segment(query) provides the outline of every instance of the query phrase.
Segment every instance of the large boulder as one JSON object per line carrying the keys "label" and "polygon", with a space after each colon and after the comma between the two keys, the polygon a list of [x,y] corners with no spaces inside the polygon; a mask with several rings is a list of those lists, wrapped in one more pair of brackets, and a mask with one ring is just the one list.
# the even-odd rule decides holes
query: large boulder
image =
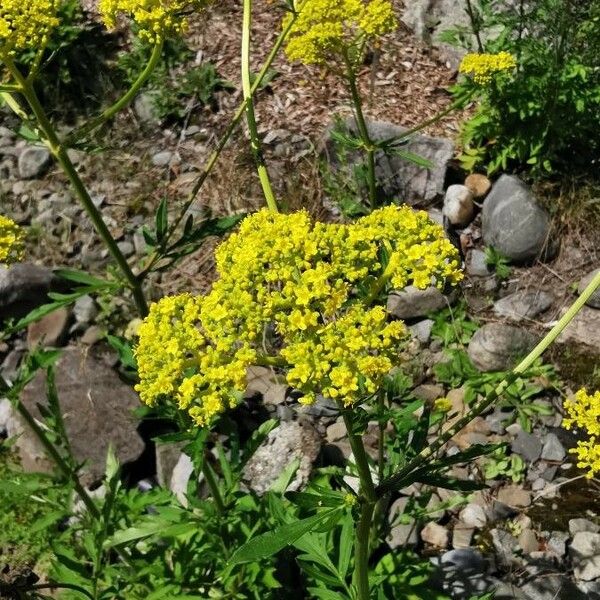
{"label": "large boulder", "polygon": [[502,175],[494,185],[491,191],[484,201],[482,213],[482,233],[485,244],[493,247],[501,254],[515,263],[529,263],[539,258],[551,259],[556,253],[558,245],[550,242],[551,222],[549,213],[539,205],[528,186],[515,176]]}
{"label": "large boulder", "polygon": [[[419,135],[414,135],[406,145],[399,146],[399,150],[420,156],[433,164],[432,168],[428,169],[418,165],[397,154],[378,152],[376,156],[376,175],[378,187],[384,196],[412,206],[428,207],[444,196],[444,186],[448,164],[454,154],[454,145],[452,141],[442,138]],[[376,141],[388,140],[400,136],[406,132],[406,128],[384,121],[372,121],[367,124],[370,137]],[[328,162],[335,171],[344,168],[336,149],[336,143],[331,135],[332,127],[326,133],[325,152]],[[349,165],[360,164],[364,161],[364,152],[348,152],[344,159]],[[341,126],[353,135],[357,137],[357,130],[354,119],[347,119]]]}
{"label": "large boulder", "polygon": [[500,323],[488,323],[479,329],[474,335],[469,343],[468,354],[475,366],[482,371],[496,371],[505,370],[513,367],[516,361],[524,356],[533,349],[537,341],[535,336],[522,328]]}
{"label": "large boulder", "polygon": [[[139,399],[131,387],[120,380],[118,375],[101,355],[77,346],[70,346],[64,350],[58,361],[56,371],[56,387],[66,431],[75,460],[84,464],[82,474],[83,483],[90,484],[101,480],[104,472],[107,453],[110,445],[121,464],[131,463],[139,458],[144,449],[144,443],[137,431],[137,421],[132,412],[139,404]],[[23,467],[28,471],[51,472],[55,467],[46,456],[42,446],[31,430],[18,419],[12,419],[10,425],[9,436],[18,436],[16,443]],[[38,405],[47,406],[45,373],[40,372],[23,391],[21,401],[37,420],[41,418]]]}

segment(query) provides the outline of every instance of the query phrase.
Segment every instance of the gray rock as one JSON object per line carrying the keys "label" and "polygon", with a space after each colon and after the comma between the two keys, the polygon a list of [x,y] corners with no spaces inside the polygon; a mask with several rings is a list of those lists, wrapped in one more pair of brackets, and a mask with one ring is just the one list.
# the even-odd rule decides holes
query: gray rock
{"label": "gray rock", "polygon": [[[65,349],[57,363],[56,374],[56,385],[66,430],[75,459],[78,463],[85,463],[82,474],[84,483],[90,484],[103,478],[108,447],[112,447],[120,463],[125,464],[137,460],[145,447],[137,432],[137,423],[132,411],[139,406],[139,398],[132,388],[122,382],[116,372],[108,366],[104,360],[87,348],[71,346]],[[29,471],[49,472],[54,468],[33,433],[22,424],[22,433],[16,442],[23,468]],[[46,401],[46,385],[44,373],[39,373],[24,390],[21,399],[24,404],[36,418],[40,418],[37,403],[44,405]],[[10,435],[17,435],[20,431],[11,431]]]}
{"label": "gray rock", "polygon": [[298,411],[303,414],[318,418],[337,417],[340,413],[338,405],[332,400],[319,395],[317,395],[315,403],[305,406],[300,406]]}
{"label": "gray rock", "polygon": [[466,271],[470,276],[479,277],[488,277],[492,272],[488,265],[487,265],[485,252],[477,249],[473,249],[468,254],[466,262]]}
{"label": "gray rock", "polygon": [[[599,268],[592,271],[585,276],[579,281],[578,286],[578,292],[581,294],[585,288],[589,285],[594,277],[600,272],[600,268]],[[593,308],[600,309],[600,288],[598,288],[586,302],[587,305]]]}
{"label": "gray rock", "polygon": [[508,506],[518,508],[523,508],[529,506],[531,503],[531,493],[517,485],[507,485],[499,490],[497,497],[498,501]]}
{"label": "gray rock", "polygon": [[[443,196],[447,166],[454,153],[454,145],[450,140],[422,135],[414,135],[402,149],[425,158],[433,164],[433,168],[427,169],[394,154],[385,155],[381,152],[376,155],[376,175],[379,187],[387,198],[400,198],[409,205],[427,207]],[[373,140],[384,140],[401,136],[407,129],[385,121],[373,121],[368,123],[369,134]],[[333,141],[328,130],[325,147],[328,160],[334,169],[341,166],[335,155]],[[354,119],[347,119],[343,125],[356,135]],[[357,153],[349,158],[349,163],[363,161],[363,154]]]}
{"label": "gray rock", "polygon": [[597,524],[588,519],[582,518],[577,518],[569,520],[569,531],[572,536],[580,532],[600,533],[600,525]]}
{"label": "gray rock", "polygon": [[480,573],[484,571],[486,566],[485,561],[481,553],[477,550],[473,548],[462,548],[448,551],[441,555],[440,562],[442,565],[449,566],[461,571]]}
{"label": "gray rock", "polygon": [[525,319],[531,319],[550,308],[554,299],[550,294],[541,290],[535,291],[519,291],[509,295],[495,302],[493,309],[497,315],[509,318],[518,321]]}
{"label": "gray rock", "polygon": [[582,532],[577,532],[574,536],[569,549],[569,554],[571,555],[574,566],[574,574],[576,579],[586,581],[591,581],[600,578],[600,533]]}
{"label": "gray rock", "polygon": [[428,522],[421,531],[421,539],[426,543],[437,548],[447,548],[449,541],[449,533],[447,528],[434,522]]}
{"label": "gray rock", "polygon": [[511,443],[511,451],[519,455],[530,464],[535,463],[540,458],[542,451],[542,444],[538,437],[519,428],[515,438]]}
{"label": "gray rock", "polygon": [[502,529],[495,528],[490,530],[490,533],[495,551],[500,563],[505,565],[509,565],[514,562],[519,546],[516,538],[507,531]]}
{"label": "gray rock", "polygon": [[445,194],[443,206],[443,215],[449,220],[451,224],[460,227],[465,227],[473,220],[474,208],[473,196],[470,190],[464,185],[455,184],[448,187]]}
{"label": "gray rock", "polygon": [[555,573],[544,573],[540,576],[528,582],[520,588],[527,600],[564,600],[592,600],[588,596],[582,593],[567,576]]}
{"label": "gray rock", "polygon": [[164,167],[169,165],[174,157],[174,153],[168,150],[162,151],[157,153],[152,156],[152,162],[154,166]]}
{"label": "gray rock", "polygon": [[541,456],[543,460],[554,462],[562,462],[566,455],[565,449],[556,434],[552,433],[547,433]]}
{"label": "gray rock", "polygon": [[517,177],[503,174],[494,185],[491,191],[484,201],[482,213],[482,233],[485,244],[492,247],[515,263],[527,263],[541,257],[550,258],[556,253],[558,246],[548,244],[551,228],[550,216],[546,210],[539,206],[529,188]]}
{"label": "gray rock", "polygon": [[333,443],[343,439],[347,437],[347,432],[346,427],[343,421],[339,421],[327,427],[326,438],[328,443]]}
{"label": "gray rock", "polygon": [[155,449],[156,467],[156,478],[159,484],[163,487],[169,489],[172,475],[174,470],[180,459],[181,451],[184,444],[180,443],[156,443]]}
{"label": "gray rock", "polygon": [[285,422],[276,427],[268,436],[245,466],[243,473],[244,480],[249,488],[261,495],[268,491],[287,467],[297,459],[300,463],[293,479],[287,489],[292,491],[297,490],[304,486],[307,482],[312,469],[312,465],[320,451],[321,443],[321,438],[318,432],[311,426],[306,423],[292,422]]}
{"label": "gray rock", "polygon": [[159,112],[156,106],[156,99],[160,92],[153,90],[139,93],[134,102],[134,109],[140,121],[148,125],[158,125],[160,122]]}
{"label": "gray rock", "polygon": [[429,313],[447,307],[450,301],[440,290],[433,286],[421,290],[411,285],[398,292],[393,292],[388,296],[387,307],[388,312],[400,319],[408,319],[426,316]]}
{"label": "gray rock", "polygon": [[477,528],[483,528],[487,522],[487,518],[484,509],[480,505],[473,503],[468,503],[465,507],[459,514],[459,518],[466,526]]}
{"label": "gray rock", "polygon": [[184,453],[180,453],[178,460],[173,469],[168,486],[183,506],[187,506],[187,492],[188,484],[193,473],[193,463],[190,457]]}
{"label": "gray rock", "polygon": [[413,389],[412,394],[417,398],[425,401],[426,402],[431,402],[437,399],[445,396],[444,389],[442,386],[435,384],[421,384]]}
{"label": "gray rock", "polygon": [[493,371],[510,369],[518,359],[524,356],[533,349],[537,340],[536,336],[521,328],[499,323],[488,323],[479,329],[474,335],[469,343],[468,354],[476,367],[482,371]]}
{"label": "gray rock", "polygon": [[117,243],[119,249],[123,256],[127,258],[131,256],[135,253],[135,247],[133,243],[127,240],[124,240]]}
{"label": "gray rock", "polygon": [[566,553],[566,545],[569,538],[569,533],[562,531],[552,531],[548,539],[547,544],[547,549],[561,559]]}
{"label": "gray rock", "polygon": [[586,306],[583,306],[564,330],[557,339],[557,343],[574,344],[580,344],[589,347],[591,351],[597,354],[600,347],[600,311]]}
{"label": "gray rock", "polygon": [[12,422],[15,418],[15,414],[13,410],[12,406],[9,400],[4,398],[0,398],[0,438],[8,436],[8,432],[9,428],[13,428]]}
{"label": "gray rock", "polygon": [[83,323],[87,324],[92,322],[98,314],[98,308],[93,298],[87,294],[77,299],[73,308],[73,312],[75,319],[78,323]]}
{"label": "gray rock", "polygon": [[51,162],[51,157],[50,153],[45,147],[37,146],[27,146],[21,153],[18,160],[18,170],[20,179],[35,179],[40,177],[45,173]]}
{"label": "gray rock", "polygon": [[10,267],[0,266],[0,322],[9,318],[21,318],[37,307],[50,301],[47,295],[49,291],[59,291],[57,282],[51,270],[29,263],[18,263]]}
{"label": "gray rock", "polygon": [[432,328],[434,324],[434,321],[430,319],[425,319],[409,327],[412,336],[416,339],[423,344],[427,344],[430,341]]}

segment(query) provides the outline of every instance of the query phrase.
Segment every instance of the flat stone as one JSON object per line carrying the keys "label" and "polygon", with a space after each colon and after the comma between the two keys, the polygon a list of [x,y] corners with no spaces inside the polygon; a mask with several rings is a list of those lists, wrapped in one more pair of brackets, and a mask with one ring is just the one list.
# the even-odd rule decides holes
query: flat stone
{"label": "flat stone", "polygon": [[471,192],[465,185],[455,184],[449,186],[446,191],[443,204],[443,216],[453,225],[459,227],[466,227],[472,221],[474,214],[474,207],[473,196]]}
{"label": "flat stone", "polygon": [[597,354],[600,347],[600,311],[584,305],[557,339],[557,343],[577,344],[581,344],[590,348],[593,352]]}
{"label": "flat stone", "polygon": [[440,309],[445,308],[450,304],[450,300],[438,289],[433,286],[421,290],[411,285],[398,292],[393,292],[388,296],[387,307],[388,312],[397,318],[404,319],[423,317],[430,313]]}
{"label": "flat stone", "polygon": [[566,552],[566,545],[569,538],[569,533],[562,531],[552,531],[548,539],[547,544],[547,549],[558,557],[561,558],[565,556]]}
{"label": "flat stone", "polygon": [[[139,406],[139,398],[132,388],[121,381],[117,373],[98,355],[88,348],[71,346],[64,349],[56,367],[56,386],[66,430],[75,460],[84,464],[82,475],[83,483],[90,484],[101,480],[104,474],[107,453],[110,445],[121,465],[137,460],[144,449],[144,444],[137,432],[137,422],[132,411]],[[22,433],[16,443],[23,468],[28,471],[51,472],[54,468],[34,434],[22,424]],[[21,400],[35,418],[41,418],[36,404],[47,404],[45,374],[40,372],[24,389]],[[10,435],[17,435],[20,431],[12,431]]]}
{"label": "flat stone", "polygon": [[525,319],[532,319],[548,309],[552,305],[554,298],[549,294],[541,290],[535,291],[518,291],[503,298],[494,303],[493,309],[496,314],[514,320],[519,321]]}
{"label": "flat stone", "polygon": [[297,459],[300,463],[293,479],[287,489],[293,491],[298,490],[306,484],[312,470],[312,465],[319,453],[321,446],[321,436],[314,428],[307,423],[301,423],[293,421],[282,423],[271,432],[245,466],[243,473],[243,479],[248,488],[261,495],[268,491],[287,467]]}
{"label": "flat stone", "polygon": [[541,458],[546,461],[557,462],[562,462],[566,455],[566,450],[555,433],[548,433],[546,437],[541,455]]}
{"label": "flat stone", "polygon": [[498,501],[509,506],[517,508],[525,508],[531,504],[531,493],[516,485],[509,485],[500,489],[497,496]]}
{"label": "flat stone", "polygon": [[501,323],[487,323],[474,334],[468,346],[468,354],[476,367],[482,371],[497,371],[509,369],[522,357],[532,350],[537,341],[537,337],[521,328]]}
{"label": "flat stone", "polygon": [[479,550],[472,548],[462,548],[458,549],[450,550],[441,555],[440,559],[440,563],[461,571],[473,572],[480,573],[484,571],[486,566],[485,560]]}
{"label": "flat stone", "polygon": [[38,321],[31,323],[27,329],[27,344],[29,349],[32,350],[37,347],[57,347],[63,345],[66,337],[71,316],[70,308],[62,307],[46,315]]}
{"label": "flat stone", "polygon": [[485,244],[492,247],[502,255],[518,264],[529,263],[538,258],[550,258],[555,255],[558,248],[557,244],[550,245],[551,220],[548,212],[538,204],[529,187],[514,175],[502,175],[495,184],[484,202],[482,212],[482,233]]}
{"label": "flat stone", "polygon": [[488,194],[492,186],[492,184],[488,177],[482,174],[476,173],[472,173],[466,177],[464,184],[471,192],[475,199],[482,199]]}
{"label": "flat stone", "polygon": [[77,299],[73,308],[73,312],[75,319],[78,323],[83,323],[88,324],[94,321],[94,320],[98,314],[99,310],[94,299],[88,295],[84,295]]}
{"label": "flat stone", "polygon": [[600,533],[600,525],[597,524],[588,519],[582,518],[575,518],[569,520],[569,531],[572,536],[580,532]]}
{"label": "flat stone", "polygon": [[389,514],[390,522],[394,523],[386,540],[392,550],[399,548],[412,547],[418,545],[418,530],[415,520],[410,517],[405,517],[406,522],[395,523],[398,517],[404,514],[407,505],[409,501],[409,497],[400,497],[391,505]]}
{"label": "flat stone", "polygon": [[501,564],[508,565],[514,562],[519,547],[517,539],[506,530],[495,528],[490,531],[492,542],[497,556]]}
{"label": "flat stone", "polygon": [[[589,273],[580,280],[578,284],[578,293],[581,294],[585,288],[589,285],[594,277],[600,272],[600,268],[597,268]],[[600,286],[591,296],[586,302],[588,306],[596,309],[600,309]]]}
{"label": "flat stone", "polygon": [[449,541],[449,533],[447,528],[434,522],[428,522],[421,531],[421,539],[426,543],[437,548],[447,548]]}
{"label": "flat stone", "polygon": [[51,161],[51,157],[50,153],[45,147],[39,146],[28,146],[20,153],[18,161],[18,170],[20,179],[35,179],[41,177],[46,171]]}
{"label": "flat stone", "polygon": [[346,427],[343,421],[339,421],[327,427],[326,438],[328,443],[333,443],[343,439],[347,437],[347,432]]}
{"label": "flat stone", "polygon": [[174,153],[168,150],[166,151],[162,151],[157,153],[152,156],[152,162],[154,166],[164,167],[169,165],[173,159]]}
{"label": "flat stone", "polygon": [[534,531],[530,529],[525,529],[519,534],[518,541],[519,546],[524,553],[529,554],[535,552],[539,550],[539,543],[536,535]]}
{"label": "flat stone", "polygon": [[600,533],[582,532],[577,532],[574,536],[569,549],[569,553],[573,561],[575,578],[579,580],[590,581],[600,578]]}
{"label": "flat stone", "polygon": [[455,549],[462,549],[469,548],[472,543],[475,531],[474,528],[464,526],[458,523],[453,529],[452,534],[452,547]]}
{"label": "flat stone", "polygon": [[487,518],[484,509],[480,505],[473,503],[468,503],[465,507],[459,514],[459,518],[467,527],[482,528],[487,524]]}
{"label": "flat stone", "polygon": [[439,385],[435,384],[421,384],[413,389],[412,394],[417,398],[422,400],[426,402],[435,400],[441,398],[445,396],[445,391],[443,387]]}
{"label": "flat stone", "polygon": [[542,443],[538,437],[519,428],[515,438],[511,443],[511,448],[512,452],[517,454],[527,461],[529,464],[533,464],[540,458],[542,451]]}
{"label": "flat stone", "polygon": [[594,596],[589,596],[581,592],[567,576],[560,574],[546,572],[532,580],[529,578],[526,584],[521,587],[522,592],[524,593],[527,600],[592,600]]}

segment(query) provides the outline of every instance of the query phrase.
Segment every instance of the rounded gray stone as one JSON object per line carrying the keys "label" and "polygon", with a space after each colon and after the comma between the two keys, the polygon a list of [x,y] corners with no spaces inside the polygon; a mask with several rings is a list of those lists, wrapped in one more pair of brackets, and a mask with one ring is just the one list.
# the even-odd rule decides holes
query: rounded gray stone
{"label": "rounded gray stone", "polygon": [[35,146],[29,146],[24,149],[19,156],[18,163],[18,167],[19,177],[23,179],[33,179],[41,177],[46,171],[51,161],[51,157],[50,153],[45,147]]}

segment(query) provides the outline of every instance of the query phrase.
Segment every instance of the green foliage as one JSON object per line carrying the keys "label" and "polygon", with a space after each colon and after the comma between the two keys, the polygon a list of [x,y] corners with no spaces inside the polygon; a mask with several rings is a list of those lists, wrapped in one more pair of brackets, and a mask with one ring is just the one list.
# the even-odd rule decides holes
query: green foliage
{"label": "green foliage", "polygon": [[485,260],[487,265],[492,269],[493,269],[498,279],[502,281],[508,278],[511,272],[510,264],[510,260],[504,256],[494,248],[491,246],[485,247]]}
{"label": "green foliage", "polygon": [[[476,32],[485,52],[508,51],[516,57],[518,66],[514,76],[502,76],[481,90],[482,100],[473,116],[465,125],[461,134],[464,151],[462,161],[467,171],[483,165],[491,173],[510,168],[527,168],[540,176],[556,170],[568,172],[574,168],[590,173],[590,166],[599,155],[600,145],[597,129],[600,113],[600,1],[576,2],[569,0],[521,0],[513,7],[498,9],[494,0],[479,0],[475,3],[471,31],[465,28],[446,33],[443,39],[462,45],[470,50],[477,49]],[[453,90],[459,98],[471,90],[474,84],[464,78]]]}
{"label": "green foliage", "polygon": [[515,483],[522,481],[526,473],[526,465],[522,458],[516,454],[508,454],[506,446],[498,449],[484,460],[483,465],[484,476],[486,479],[509,478]]}
{"label": "green foliage", "polygon": [[[181,39],[165,41],[161,59],[147,83],[147,89],[152,102],[154,114],[158,120],[182,120],[196,103],[214,108],[214,95],[216,91],[234,89],[233,85],[219,76],[213,64],[209,62],[188,68],[183,74],[176,70],[192,58],[192,52]],[[146,41],[135,38],[130,49],[120,54],[116,65],[127,87],[132,84],[145,67],[152,49]]]}

